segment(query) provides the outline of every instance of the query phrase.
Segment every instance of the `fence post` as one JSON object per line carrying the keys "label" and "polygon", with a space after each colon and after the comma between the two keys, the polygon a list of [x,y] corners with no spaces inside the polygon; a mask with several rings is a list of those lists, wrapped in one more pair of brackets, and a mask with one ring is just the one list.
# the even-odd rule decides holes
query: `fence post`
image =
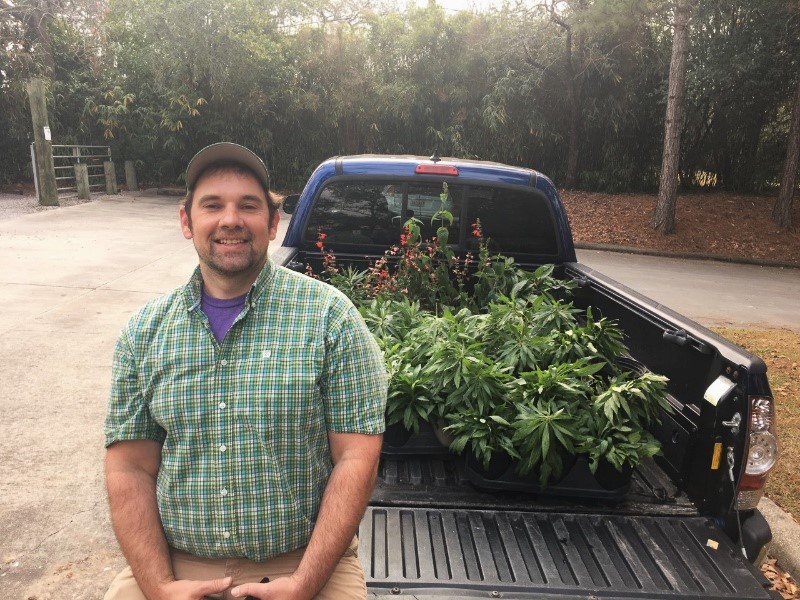
{"label": "fence post", "polygon": [[110,195],[114,195],[118,193],[115,167],[113,161],[105,161],[103,164],[104,168],[106,187],[106,194]]}
{"label": "fence post", "polygon": [[139,191],[135,168],[134,161],[130,160],[125,160],[125,171],[127,188],[129,192],[134,192]]}
{"label": "fence post", "polygon": [[77,197],[80,199],[90,199],[90,191],[88,173],[88,165],[85,163],[79,163],[74,165],[75,178],[77,191]]}
{"label": "fence post", "polygon": [[57,185],[52,153],[52,140],[49,126],[45,95],[44,81],[40,79],[30,79],[27,85],[34,133],[35,161],[36,178],[39,204],[45,206],[59,206]]}

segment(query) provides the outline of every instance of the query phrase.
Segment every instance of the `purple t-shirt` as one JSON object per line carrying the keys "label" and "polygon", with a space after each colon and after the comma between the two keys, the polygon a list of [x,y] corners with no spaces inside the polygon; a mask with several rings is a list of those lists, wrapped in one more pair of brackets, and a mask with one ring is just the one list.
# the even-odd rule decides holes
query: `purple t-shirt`
{"label": "purple t-shirt", "polygon": [[245,304],[247,294],[230,299],[220,299],[210,296],[203,288],[201,303],[201,308],[208,318],[213,333],[217,341],[221,343],[235,320],[241,312]]}

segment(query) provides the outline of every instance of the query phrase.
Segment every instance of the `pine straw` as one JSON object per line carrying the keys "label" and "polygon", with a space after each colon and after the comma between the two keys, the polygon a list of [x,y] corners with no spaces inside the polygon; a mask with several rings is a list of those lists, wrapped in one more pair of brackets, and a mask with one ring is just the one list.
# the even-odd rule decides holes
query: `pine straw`
{"label": "pine straw", "polygon": [[695,193],[679,197],[676,210],[676,232],[669,235],[661,235],[648,226],[657,200],[654,195],[621,194],[615,195],[577,191],[559,191],[568,214],[575,242],[608,244],[680,253],[690,253],[775,261],[800,265],[800,198],[795,198],[793,205],[793,230],[781,230],[770,218],[775,198],[766,196],[747,196],[722,193]]}

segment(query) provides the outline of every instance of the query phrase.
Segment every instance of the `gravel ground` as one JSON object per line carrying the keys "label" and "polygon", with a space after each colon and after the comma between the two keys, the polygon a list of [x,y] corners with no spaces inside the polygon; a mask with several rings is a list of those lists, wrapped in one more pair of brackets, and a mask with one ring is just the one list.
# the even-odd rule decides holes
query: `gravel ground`
{"label": "gravel ground", "polygon": [[59,208],[77,205],[106,198],[108,196],[97,194],[93,194],[90,200],[85,200],[74,197],[59,199],[60,206],[39,206],[37,199],[35,195],[21,195],[5,193],[0,193],[0,220],[6,220],[15,218],[26,214],[44,211],[55,210]]}

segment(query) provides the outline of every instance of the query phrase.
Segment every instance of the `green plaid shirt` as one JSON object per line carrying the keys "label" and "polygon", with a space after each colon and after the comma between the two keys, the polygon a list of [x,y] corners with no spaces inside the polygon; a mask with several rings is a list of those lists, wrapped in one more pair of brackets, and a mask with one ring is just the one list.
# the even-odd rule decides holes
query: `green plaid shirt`
{"label": "green plaid shirt", "polygon": [[327,432],[378,434],[383,431],[387,376],[381,353],[355,307],[337,289],[268,262],[248,294],[246,305],[222,342],[218,344],[200,307],[202,279],[198,268],[188,285],[147,304],[122,330],[115,349],[109,407],[105,425],[106,445],[125,440],[148,439],[163,443],[162,460],[157,483],[157,499],[168,544],[201,557],[243,557],[259,561],[308,544],[332,467]]}

